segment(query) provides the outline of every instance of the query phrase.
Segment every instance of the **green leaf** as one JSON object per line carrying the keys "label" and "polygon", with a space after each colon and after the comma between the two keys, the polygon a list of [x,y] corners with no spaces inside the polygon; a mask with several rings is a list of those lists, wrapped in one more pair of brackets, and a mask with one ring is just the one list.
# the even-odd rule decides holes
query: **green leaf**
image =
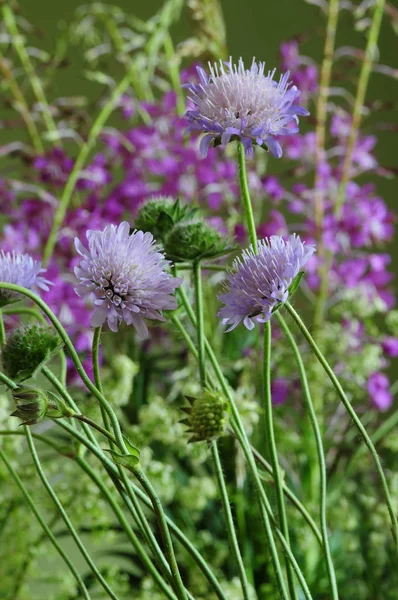
{"label": "green leaf", "polygon": [[300,284],[302,278],[304,274],[304,271],[300,271],[297,275],[293,280],[291,284],[288,289],[289,295],[289,297],[293,295],[297,290]]}
{"label": "green leaf", "polygon": [[140,467],[139,456],[128,454],[123,455],[110,449],[104,449],[104,451],[110,453],[112,457],[114,462],[119,465],[124,467],[133,473],[140,470],[141,466]]}

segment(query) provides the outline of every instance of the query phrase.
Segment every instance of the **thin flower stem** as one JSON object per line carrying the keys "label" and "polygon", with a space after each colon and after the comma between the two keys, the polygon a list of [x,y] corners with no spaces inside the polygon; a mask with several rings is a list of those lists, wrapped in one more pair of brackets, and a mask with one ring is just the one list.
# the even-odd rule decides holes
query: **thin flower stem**
{"label": "thin flower stem", "polygon": [[[238,570],[244,600],[249,600],[249,591],[246,573],[239,546],[226,485],[219,454],[217,441],[215,439],[211,445],[211,451],[214,464],[217,481],[223,507],[230,545]],[[198,260],[193,266],[193,270],[195,293],[195,301],[198,344],[198,358],[200,378],[202,387],[206,385],[206,364],[204,323],[201,267]]]}
{"label": "thin flower stem", "polygon": [[323,257],[323,246],[322,231],[324,216],[324,192],[319,180],[320,166],[324,159],[325,149],[326,128],[327,114],[327,104],[329,93],[335,41],[339,12],[339,0],[330,0],[328,4],[328,12],[325,43],[324,48],[324,56],[321,69],[319,90],[316,108],[316,175],[314,204],[315,208],[315,220],[318,244],[318,249]]}
{"label": "thin flower stem", "polygon": [[75,567],[59,544],[43,518],[37,508],[34,501],[25,487],[22,481],[14,469],[1,448],[0,446],[0,457],[3,461],[16,484],[19,488],[31,510],[45,533],[70,570],[74,577],[85,599],[90,600],[90,596],[82,579]]}
{"label": "thin flower stem", "polygon": [[345,200],[346,186],[349,181],[354,149],[358,138],[359,129],[361,125],[363,113],[363,108],[370,76],[375,59],[377,55],[377,44],[384,12],[385,0],[376,0],[372,20],[369,31],[367,40],[367,44],[358,83],[353,111],[349,137],[348,138],[347,147],[339,189],[335,207],[335,213],[338,219],[341,217],[342,208]]}
{"label": "thin flower stem", "polygon": [[[168,516],[166,518],[167,522],[175,537],[190,555],[196,564],[210,584],[216,595],[219,600],[228,600],[222,590],[216,578],[204,559],[190,541]],[[78,431],[62,420],[58,419],[54,422],[86,447],[100,462],[111,477],[117,481],[119,476],[116,466],[102,451],[98,444],[92,443]],[[135,484],[129,480],[129,485],[146,507],[153,510],[152,503],[145,493]],[[62,455],[66,455],[64,451],[50,439],[47,437],[32,433],[33,437],[53,448]],[[0,430],[0,435],[26,435],[21,430]],[[121,493],[123,499],[127,504],[129,500],[127,496]]]}
{"label": "thin flower stem", "polygon": [[42,468],[29,427],[24,426],[24,428],[30,450],[36,470],[43,484],[58,510],[65,524],[76,544],[82,554],[93,574],[95,576],[99,583],[113,600],[118,600],[118,598],[109,586],[94,563],[81,540],[61,503],[49,482]]}
{"label": "thin flower stem", "polygon": [[244,599],[249,600],[250,596],[245,568],[241,554],[237,537],[227,489],[225,482],[218,449],[217,441],[214,440],[211,444],[211,451],[214,463],[216,477],[224,511],[230,545],[235,561],[237,565]]}
{"label": "thin flower stem", "polygon": [[46,319],[38,312],[34,308],[24,307],[15,307],[12,305],[2,309],[3,315],[27,315],[32,316],[37,319],[43,324],[47,324]]}
{"label": "thin flower stem", "polygon": [[119,422],[110,404],[93,383],[87,374],[73,345],[66,331],[60,322],[45,302],[32,291],[20,286],[9,283],[0,282],[0,290],[4,289],[16,292],[25,296],[32,300],[44,313],[49,319],[56,329],[65,345],[69,355],[72,360],[79,375],[89,391],[96,397],[100,404],[106,411],[110,418],[117,442],[119,447],[123,452],[128,453],[121,431]]}
{"label": "thin flower stem", "polygon": [[[301,514],[308,524],[312,530],[321,548],[323,543],[322,536],[315,522],[305,507],[290,489],[284,481],[282,484],[283,491],[286,496],[297,509]],[[272,467],[264,458],[255,448],[251,447],[253,453],[256,461],[271,475],[273,475]]]}
{"label": "thin flower stem", "polygon": [[39,132],[33,119],[23,93],[17,81],[14,77],[11,69],[4,58],[0,55],[0,70],[8,84],[13,95],[16,101],[14,105],[15,109],[19,112],[25,124],[32,141],[35,152],[39,154],[43,153],[44,149]]}
{"label": "thin flower stem", "polygon": [[62,224],[82,169],[93,147],[105,124],[116,106],[119,99],[129,86],[130,78],[130,73],[127,73],[123,79],[113,91],[109,99],[105,104],[95,120],[89,133],[86,143],[82,146],[76,159],[75,163],[64,188],[58,207],[55,213],[51,229],[43,254],[43,266],[47,265],[52,255],[56,242],[58,231]]}
{"label": "thin flower stem", "polygon": [[386,503],[390,517],[392,526],[392,535],[398,552],[398,521],[392,503],[390,492],[382,466],[377,452],[368,434],[347,397],[340,383],[302,320],[290,303],[286,302],[284,305],[298,326],[316,357],[328,376],[345,408],[354,422],[357,429],[362,436],[374,460],[377,471],[381,480]]}
{"label": "thin flower stem", "polygon": [[75,414],[71,416],[75,419],[85,423],[103,435],[112,442],[110,443],[114,445],[115,445],[116,441],[113,435],[106,429],[88,417],[82,414]]}
{"label": "thin flower stem", "polygon": [[160,500],[150,482],[144,473],[141,469],[137,469],[133,473],[151,500],[154,511],[157,518],[158,524],[166,551],[166,553],[170,567],[171,572],[173,579],[176,584],[176,593],[181,600],[188,600],[185,588],[182,581],[175,555],[172,541],[166,517]]}
{"label": "thin flower stem", "polygon": [[166,32],[163,44],[168,64],[171,82],[177,98],[177,114],[181,116],[184,114],[185,108],[185,98],[183,93],[183,89],[180,78],[179,60],[176,54],[171,36],[169,32]]}
{"label": "thin flower stem", "polygon": [[43,110],[43,116],[48,130],[58,142],[60,139],[56,123],[54,121],[51,112],[40,78],[36,74],[34,67],[24,44],[23,36],[19,33],[15,17],[9,2],[3,6],[3,18],[12,39],[13,44],[25,71],[28,79],[35,95]]}
{"label": "thin flower stem", "polygon": [[242,143],[238,141],[238,154],[239,176],[242,198],[245,210],[248,230],[250,242],[253,248],[253,251],[256,252],[257,246],[257,238],[255,222],[253,212],[247,178],[245,155],[245,150]]}
{"label": "thin flower stem", "polygon": [[[217,359],[207,339],[205,339],[205,347],[215,374],[219,382],[221,388],[230,405],[233,419],[232,424],[235,433],[245,455],[254,484],[262,521],[265,531],[270,550],[275,573],[280,591],[284,600],[288,599],[288,596],[271,526],[271,521],[275,528],[275,532],[281,543],[291,562],[304,593],[305,598],[309,600],[312,598],[298,565],[283,536],[277,528],[273,517],[273,513],[262,485],[261,480],[255,462],[254,456],[238,410],[236,406],[228,384],[223,374]],[[196,326],[196,318],[184,288],[181,286],[178,290],[178,292],[188,316],[195,328]]]}
{"label": "thin flower stem", "polygon": [[[168,568],[168,564],[156,539],[136,497],[129,485],[128,478],[123,467],[117,466],[119,476],[125,487],[129,499],[132,506],[133,515],[150,548],[158,562],[164,573],[169,574]],[[94,332],[92,348],[92,360],[94,379],[96,386],[102,394],[103,390],[101,379],[99,365],[99,344],[102,328],[98,327]],[[94,426],[111,440],[111,448],[118,445],[112,434],[109,419],[107,414],[101,405],[101,413],[105,429],[92,422],[90,423],[85,419],[80,418],[90,425]]]}
{"label": "thin flower stem", "polygon": [[[271,323],[269,321],[264,324],[264,344],[263,367],[265,411],[264,412],[265,418],[266,434],[271,462],[273,475],[275,484],[276,500],[279,518],[280,529],[288,545],[290,545],[288,522],[287,518],[282,485],[282,480],[277,452],[273,422],[272,394],[271,393],[271,346],[272,342],[271,335]],[[285,555],[285,563],[289,592],[292,600],[297,600],[297,596],[291,564]]]}
{"label": "thin flower stem", "polygon": [[301,382],[302,388],[307,406],[316,442],[318,456],[320,475],[320,521],[322,536],[323,546],[326,562],[326,566],[333,600],[338,600],[338,592],[335,572],[329,544],[329,540],[326,515],[327,513],[327,479],[326,464],[321,433],[311,395],[304,365],[299,349],[291,332],[282,316],[278,312],[276,316],[281,327],[290,345],[296,360]]}
{"label": "thin flower stem", "polygon": [[91,467],[85,460],[79,456],[75,459],[77,464],[81,467],[92,480],[101,492],[105,498],[124,530],[133,546],[142,563],[148,572],[153,578],[155,582],[163,592],[168,599],[173,600],[178,599],[165,582],[149,558],[138,538],[130,526],[119,506],[107,488]]}
{"label": "thin flower stem", "polygon": [[200,380],[202,387],[204,387],[206,383],[206,360],[204,338],[204,326],[203,303],[203,299],[202,282],[200,261],[196,261],[193,265],[194,286],[195,292],[196,322],[198,350],[198,356]]}
{"label": "thin flower stem", "polygon": [[1,349],[5,346],[6,340],[6,334],[4,324],[2,309],[0,309],[0,349]]}

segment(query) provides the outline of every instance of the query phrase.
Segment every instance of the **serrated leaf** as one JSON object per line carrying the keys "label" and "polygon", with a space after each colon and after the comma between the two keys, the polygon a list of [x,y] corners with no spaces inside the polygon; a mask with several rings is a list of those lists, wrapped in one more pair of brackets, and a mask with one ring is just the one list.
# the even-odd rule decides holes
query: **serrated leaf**
{"label": "serrated leaf", "polygon": [[134,455],[130,454],[126,454],[124,455],[110,449],[104,449],[104,451],[110,453],[112,457],[114,462],[119,465],[124,467],[130,471],[133,472],[140,470],[139,456]]}

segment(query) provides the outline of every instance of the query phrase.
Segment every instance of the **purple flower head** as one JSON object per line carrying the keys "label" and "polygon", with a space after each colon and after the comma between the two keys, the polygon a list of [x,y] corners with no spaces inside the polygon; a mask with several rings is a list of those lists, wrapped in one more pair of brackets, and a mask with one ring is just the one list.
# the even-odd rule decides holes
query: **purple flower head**
{"label": "purple flower head", "polygon": [[250,69],[246,69],[241,58],[237,64],[232,64],[232,57],[228,63],[209,64],[210,78],[201,67],[197,67],[200,84],[186,84],[191,94],[190,99],[193,105],[186,113],[190,123],[188,130],[200,130],[206,134],[200,142],[201,154],[205,156],[210,145],[226,145],[230,140],[238,139],[243,143],[247,156],[253,156],[253,143],[260,145],[265,144],[273,155],[279,159],[282,155],[282,149],[275,136],[288,135],[298,132],[298,116],[308,116],[308,111],[295,103],[301,94],[296,86],[291,85],[288,72],[281,76],[278,82],[274,80],[275,70],[264,74],[265,63],[256,63],[254,58]]}
{"label": "purple flower head", "polygon": [[78,295],[94,299],[95,310],[91,317],[90,323],[94,328],[103,325],[106,321],[112,331],[117,331],[120,323],[124,320],[128,325],[133,324],[140,338],[147,337],[148,331],[144,318],[163,320],[162,311],[177,308],[177,302],[171,293],[181,284],[181,279],[173,278],[163,270],[168,263],[157,249],[152,234],[136,230],[130,234],[130,225],[123,221],[119,226],[109,225],[102,231],[87,230],[88,250],[82,245],[79,239],[75,237],[75,248],[82,258],[79,265],[74,268],[79,283],[75,290]]}
{"label": "purple flower head", "polygon": [[308,260],[315,251],[315,247],[303,243],[298,235],[292,234],[286,242],[281,236],[273,236],[257,242],[257,255],[251,247],[244,251],[241,258],[234,259],[233,267],[234,271],[228,272],[225,292],[219,298],[226,305],[217,313],[223,320],[223,324],[229,325],[228,331],[232,330],[242,321],[247,329],[251,330],[255,325],[253,318],[258,322],[265,322],[270,319],[273,309],[280,303],[284,303],[288,298],[290,285]]}
{"label": "purple flower head", "polygon": [[[13,252],[4,252],[3,249],[0,253],[0,281],[18,285],[28,289],[40,288],[48,292],[51,283],[39,274],[47,271],[42,268],[41,262],[33,259],[30,255]],[[0,292],[0,307],[20,299],[20,295],[14,292],[2,289]]]}

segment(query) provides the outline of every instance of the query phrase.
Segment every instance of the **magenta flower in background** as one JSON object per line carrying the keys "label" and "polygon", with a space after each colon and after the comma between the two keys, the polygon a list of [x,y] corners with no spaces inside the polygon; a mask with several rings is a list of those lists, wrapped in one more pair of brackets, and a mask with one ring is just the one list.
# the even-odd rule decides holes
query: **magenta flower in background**
{"label": "magenta flower in background", "polygon": [[237,65],[232,63],[232,57],[229,62],[209,65],[210,78],[201,67],[197,67],[200,84],[185,84],[191,94],[190,99],[194,106],[186,112],[190,124],[188,130],[201,131],[205,134],[200,143],[201,154],[206,157],[209,146],[220,144],[224,146],[231,140],[238,139],[243,143],[247,156],[253,156],[253,144],[266,145],[271,153],[279,159],[282,155],[282,149],[275,136],[289,135],[298,131],[298,116],[307,116],[310,112],[295,103],[300,95],[298,88],[289,82],[290,72],[283,74],[278,81],[274,81],[275,69],[264,75],[265,63],[256,63],[254,58],[250,69],[246,69],[241,57]]}
{"label": "magenta flower in background", "polygon": [[164,320],[161,310],[171,310],[177,308],[177,302],[172,293],[181,284],[181,279],[172,277],[163,269],[169,263],[158,250],[152,234],[139,231],[130,232],[130,225],[123,221],[119,226],[109,225],[102,231],[87,230],[88,250],[82,245],[79,239],[75,237],[75,246],[81,258],[79,266],[75,266],[75,274],[79,281],[75,291],[80,296],[93,299],[95,308],[90,320],[91,326],[98,327],[107,322],[111,331],[117,331],[119,324],[123,321],[136,328],[139,337],[146,337],[148,330],[144,319]]}
{"label": "magenta flower in background", "polygon": [[224,324],[229,325],[228,331],[232,330],[242,321],[247,329],[251,330],[255,325],[253,318],[258,322],[265,322],[269,320],[273,310],[278,303],[284,303],[288,299],[289,287],[302,268],[315,251],[315,246],[304,244],[298,235],[292,234],[286,242],[281,236],[273,236],[257,242],[257,255],[251,247],[243,252],[242,257],[234,260],[233,267],[234,271],[228,272],[225,287],[225,292],[218,297],[226,305],[217,313],[222,319]]}
{"label": "magenta flower in background", "polygon": [[[51,282],[45,279],[42,275],[46,270],[42,268],[41,262],[33,259],[30,255],[13,252],[4,252],[3,249],[0,253],[0,281],[21,286],[28,289],[40,288],[48,292]],[[0,307],[20,299],[20,296],[14,292],[6,290],[0,290]]]}
{"label": "magenta flower in background", "polygon": [[388,410],[391,405],[393,400],[392,395],[389,389],[390,385],[388,378],[384,373],[379,372],[375,372],[368,377],[367,388],[373,404],[375,405],[375,407],[382,411]]}

